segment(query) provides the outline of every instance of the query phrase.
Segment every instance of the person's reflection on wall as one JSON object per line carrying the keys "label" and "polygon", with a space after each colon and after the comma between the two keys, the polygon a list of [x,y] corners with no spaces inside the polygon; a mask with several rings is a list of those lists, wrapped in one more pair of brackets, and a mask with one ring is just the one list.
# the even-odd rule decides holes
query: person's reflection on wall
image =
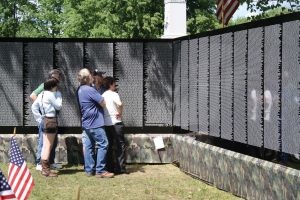
{"label": "person's reflection on wall", "polygon": [[[260,100],[261,95],[258,95],[255,89],[252,89],[250,93],[250,100],[248,103],[250,104],[249,108],[250,112],[250,120],[256,121],[257,117],[258,109],[257,111],[258,105],[258,103]],[[265,90],[264,93],[264,120],[269,121],[270,121],[271,114],[271,110],[273,105],[274,98],[273,98],[270,90]]]}
{"label": "person's reflection on wall", "polygon": [[253,89],[250,94],[250,99],[251,99],[249,103],[250,103],[250,119],[254,121],[256,121],[257,115],[257,102],[258,102],[256,90],[254,89]]}
{"label": "person's reflection on wall", "polygon": [[271,109],[273,104],[273,100],[272,95],[270,91],[271,90],[265,90],[264,95],[264,120],[269,121],[270,121]]}

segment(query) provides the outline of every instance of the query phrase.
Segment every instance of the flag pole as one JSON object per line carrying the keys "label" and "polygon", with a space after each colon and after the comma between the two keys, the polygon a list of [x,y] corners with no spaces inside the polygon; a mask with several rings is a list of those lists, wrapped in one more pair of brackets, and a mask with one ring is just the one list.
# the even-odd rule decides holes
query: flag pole
{"label": "flag pole", "polygon": [[13,138],[16,134],[16,127],[14,127],[13,134]]}
{"label": "flag pole", "polygon": [[222,0],[222,4],[221,7],[222,5],[221,9],[222,21],[222,28],[224,28],[224,0]]}

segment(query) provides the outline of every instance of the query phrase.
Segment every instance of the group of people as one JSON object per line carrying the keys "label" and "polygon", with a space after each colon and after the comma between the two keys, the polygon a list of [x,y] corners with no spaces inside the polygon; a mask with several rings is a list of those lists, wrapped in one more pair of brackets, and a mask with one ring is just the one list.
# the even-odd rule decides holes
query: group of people
{"label": "group of people", "polygon": [[[86,68],[80,70],[77,77],[80,84],[77,90],[77,100],[81,115],[82,139],[84,158],[84,168],[87,176],[95,176],[99,178],[110,178],[117,174],[126,173],[125,160],[126,162],[125,149],[125,142],[123,130],[124,126],[122,120],[123,105],[116,90],[116,80],[111,76],[103,77],[104,72],[97,69],[93,71]],[[55,150],[57,143],[58,122],[57,117],[62,107],[62,97],[61,93],[58,89],[58,85],[62,78],[61,70],[55,69],[50,71],[48,79],[32,92],[29,98],[33,101],[32,110],[34,117],[38,124],[39,135],[36,159],[37,165],[36,169],[41,170],[41,174],[47,177],[57,177],[58,174],[52,171],[51,168],[61,168],[54,163]]]}

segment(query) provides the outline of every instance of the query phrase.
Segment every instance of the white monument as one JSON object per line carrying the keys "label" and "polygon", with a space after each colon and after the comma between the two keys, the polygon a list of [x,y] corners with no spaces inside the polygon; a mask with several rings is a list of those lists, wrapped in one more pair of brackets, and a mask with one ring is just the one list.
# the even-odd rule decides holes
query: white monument
{"label": "white monument", "polygon": [[164,20],[164,34],[161,38],[174,38],[184,36],[186,35],[186,0],[164,0],[165,7]]}

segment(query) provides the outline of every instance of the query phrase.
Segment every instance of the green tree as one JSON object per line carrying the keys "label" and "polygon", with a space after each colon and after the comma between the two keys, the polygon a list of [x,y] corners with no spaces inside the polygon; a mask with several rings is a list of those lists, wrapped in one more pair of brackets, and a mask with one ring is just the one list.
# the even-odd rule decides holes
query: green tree
{"label": "green tree", "polygon": [[[247,9],[252,12],[260,12],[260,14],[253,16],[249,17],[249,21],[253,21],[261,19],[263,19],[276,16],[293,12],[296,12],[300,10],[300,1],[298,0],[277,0],[270,1],[266,0],[254,1],[246,0],[247,5]],[[288,6],[289,7],[284,7],[284,2],[286,6],[287,4]]]}
{"label": "green tree", "polygon": [[90,0],[66,0],[64,3],[64,11],[62,15],[62,17],[64,20],[62,27],[63,36],[66,37],[82,37],[82,38],[90,36],[89,32],[93,25],[92,25],[94,20],[91,20],[91,18],[94,18],[101,10],[99,6],[98,5],[100,1]]}
{"label": "green tree", "polygon": [[260,1],[254,0],[244,0],[240,2],[242,3],[246,2],[248,6],[248,10],[253,11],[251,12],[260,11],[263,13],[267,12],[276,8],[281,8],[284,2],[289,4],[289,6],[288,11],[291,12],[299,11],[300,7],[300,1],[298,0],[258,0]]}
{"label": "green tree", "polygon": [[[90,37],[113,38],[159,38],[163,34],[164,0],[122,0],[118,1],[104,0],[2,0],[0,3],[0,36],[5,37],[76,37],[88,38]],[[193,34],[218,28],[221,26],[218,21],[215,15],[216,11],[216,0],[187,0],[187,30],[189,34]],[[275,1],[278,3],[270,5],[267,0],[254,1],[246,0],[241,0],[240,3],[246,2],[249,10],[258,10],[263,13],[252,20],[269,17],[266,13],[274,8],[281,7],[282,0]],[[288,11],[295,11],[299,10],[299,0],[289,0],[291,7]]]}
{"label": "green tree", "polygon": [[130,0],[116,1],[104,0],[100,1],[96,0],[85,0],[83,1],[69,1],[65,6],[65,11],[64,18],[66,21],[64,25],[64,34],[69,37],[103,37],[126,38],[148,38],[159,37],[162,35],[163,25],[163,1],[139,0]]}
{"label": "green tree", "polygon": [[[287,14],[292,12],[297,11],[294,7],[294,10],[290,8],[282,7],[283,6],[278,7],[277,4],[275,5],[269,9],[265,10],[265,11],[260,13],[260,14],[250,17],[245,17],[239,18],[235,20],[230,21],[229,25],[235,25],[244,23],[268,18],[278,16],[283,14]],[[256,9],[260,9],[259,7]]]}
{"label": "green tree", "polygon": [[211,30],[215,29],[219,27],[220,27],[216,15],[215,17],[216,9],[216,1],[214,0],[191,0],[187,1],[187,31],[189,34],[193,34]]}
{"label": "green tree", "polygon": [[0,1],[0,36],[3,37],[15,37],[19,27],[19,20],[18,11],[19,7],[24,3],[22,1],[18,0],[11,1],[7,0],[4,0]]}
{"label": "green tree", "polygon": [[29,1],[25,4],[20,7],[19,16],[20,14],[19,29],[16,36],[20,37],[53,37],[51,38],[61,37],[63,34],[61,28],[63,21],[61,16],[63,11],[63,0],[41,0],[37,1]]}
{"label": "green tree", "polygon": [[129,0],[125,1],[114,1],[112,8],[111,13],[117,13],[111,21],[112,22],[113,32],[117,34],[116,36],[127,38],[153,38],[160,37],[163,33],[163,11],[164,13],[163,1],[139,0]]}

